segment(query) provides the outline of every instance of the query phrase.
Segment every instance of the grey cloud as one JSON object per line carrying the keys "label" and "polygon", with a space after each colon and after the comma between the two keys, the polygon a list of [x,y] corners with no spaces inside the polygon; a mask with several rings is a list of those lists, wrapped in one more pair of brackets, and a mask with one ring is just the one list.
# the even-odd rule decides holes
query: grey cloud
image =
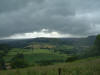
{"label": "grey cloud", "polygon": [[44,1],[45,0],[0,0],[0,12],[5,12],[17,10],[23,8],[28,4],[26,3],[32,2],[32,1],[36,3],[40,3]]}
{"label": "grey cloud", "polygon": [[[40,29],[46,28],[50,30],[54,30],[60,32],[60,33],[76,35],[80,35],[84,36],[85,35],[89,35],[90,32],[92,32],[91,34],[95,34],[97,32],[95,31],[100,32],[98,31],[100,30],[91,28],[91,24],[100,24],[100,13],[99,15],[100,9],[100,1],[98,0],[8,0],[0,0],[0,37],[3,37],[18,33],[30,32],[35,31],[42,30]],[[93,32],[94,30],[95,32]]]}

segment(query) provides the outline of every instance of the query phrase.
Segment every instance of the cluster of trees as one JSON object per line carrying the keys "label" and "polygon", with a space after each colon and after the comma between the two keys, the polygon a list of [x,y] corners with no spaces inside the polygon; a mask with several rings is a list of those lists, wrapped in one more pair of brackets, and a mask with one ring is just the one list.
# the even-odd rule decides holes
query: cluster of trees
{"label": "cluster of trees", "polygon": [[5,62],[2,56],[0,54],[0,69],[6,69]]}
{"label": "cluster of trees", "polygon": [[85,58],[89,57],[100,56],[100,35],[97,35],[95,41],[94,42],[94,46],[93,44],[90,48],[83,50],[85,51],[78,53],[80,54],[73,54],[75,55],[68,57],[70,58],[67,58],[66,62],[71,62],[76,60]]}
{"label": "cluster of trees", "polygon": [[91,47],[90,56],[100,56],[100,35],[97,35],[96,39],[92,48]]}
{"label": "cluster of trees", "polygon": [[11,61],[11,67],[14,68],[24,68],[28,66],[27,61],[25,59],[23,54],[18,53]]}
{"label": "cluster of trees", "polygon": [[94,48],[97,52],[96,55],[100,55],[100,36],[99,34],[96,38]]}
{"label": "cluster of trees", "polygon": [[94,40],[94,44],[91,48],[90,46],[90,49],[85,51],[84,56],[85,57],[91,57],[96,56],[100,56],[100,35],[97,35],[96,38],[95,42]]}
{"label": "cluster of trees", "polygon": [[6,44],[0,44],[0,69],[6,69],[5,62],[4,58],[3,58],[8,52],[11,48],[11,47]]}
{"label": "cluster of trees", "polygon": [[[14,56],[10,62],[10,65],[9,66],[13,68],[23,68],[28,66],[27,62],[26,62],[23,54],[19,54],[19,52],[15,57]],[[4,56],[9,52],[7,51],[11,50],[11,47],[5,44],[0,44],[0,69],[6,69],[7,68],[6,63],[4,59]]]}

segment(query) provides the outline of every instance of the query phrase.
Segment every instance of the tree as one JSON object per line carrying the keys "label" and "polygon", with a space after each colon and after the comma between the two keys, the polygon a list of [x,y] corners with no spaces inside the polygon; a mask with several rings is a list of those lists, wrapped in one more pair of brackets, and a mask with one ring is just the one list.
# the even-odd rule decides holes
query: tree
{"label": "tree", "polygon": [[25,61],[24,56],[23,54],[18,54],[10,61],[12,61],[11,64],[12,68],[23,68],[28,66],[27,62]]}
{"label": "tree", "polygon": [[100,55],[100,35],[97,35],[94,45],[95,55]]}
{"label": "tree", "polygon": [[6,55],[11,48],[9,45],[5,44],[0,44],[0,53],[1,51],[3,56]]}
{"label": "tree", "polygon": [[91,49],[90,51],[89,49],[88,55],[91,56],[100,56],[100,35],[97,35],[96,39],[94,43],[94,45]]}
{"label": "tree", "polygon": [[10,47],[8,45],[4,44],[0,44],[0,69],[6,69],[6,67],[5,62],[3,58],[8,52],[9,49],[10,51]]}
{"label": "tree", "polygon": [[95,43],[95,45],[98,49],[100,52],[100,36],[99,34],[96,38]]}
{"label": "tree", "polygon": [[0,56],[0,69],[6,69],[5,62],[2,56]]}
{"label": "tree", "polygon": [[75,56],[71,56],[67,58],[66,62],[72,62],[79,59],[77,55]]}

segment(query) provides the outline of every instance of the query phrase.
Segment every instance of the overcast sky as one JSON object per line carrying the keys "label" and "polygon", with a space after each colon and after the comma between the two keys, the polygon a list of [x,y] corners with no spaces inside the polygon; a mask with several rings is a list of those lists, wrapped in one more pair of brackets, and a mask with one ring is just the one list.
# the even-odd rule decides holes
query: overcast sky
{"label": "overcast sky", "polygon": [[[54,38],[57,34],[57,38],[59,36],[67,37],[68,35],[73,36],[83,36],[94,35],[100,33],[100,0],[0,0],[0,38],[7,37],[12,37],[12,36],[16,38],[16,37],[21,36],[31,37],[35,37],[36,34],[36,37],[40,36],[40,35],[44,37],[44,36],[48,36],[49,37],[55,35]],[[26,34],[28,34],[28,32],[30,35],[26,36]],[[47,34],[48,32],[49,36]],[[19,35],[18,36],[14,36],[17,35]],[[34,36],[30,36],[33,35],[35,35]],[[32,34],[31,34],[30,33],[34,33]],[[46,30],[48,31],[45,31]],[[41,34],[42,33],[44,34]],[[52,34],[53,32],[53,35]]]}

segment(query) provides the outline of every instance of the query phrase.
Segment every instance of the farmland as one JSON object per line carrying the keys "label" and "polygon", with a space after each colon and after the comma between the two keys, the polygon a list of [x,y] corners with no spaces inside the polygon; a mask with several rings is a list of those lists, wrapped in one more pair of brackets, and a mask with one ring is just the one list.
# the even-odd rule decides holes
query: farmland
{"label": "farmland", "polygon": [[47,61],[51,61],[54,62],[52,61],[58,62],[56,61],[63,62],[67,59],[67,54],[61,54],[58,52],[56,52],[56,53],[51,50],[45,49],[35,49],[37,50],[33,49],[35,50],[29,49],[25,49],[15,48],[11,50],[10,50],[6,56],[4,58],[6,62],[8,62],[15,56],[19,53],[22,53],[25,57],[25,59],[29,62],[27,63],[32,64],[36,62]]}

